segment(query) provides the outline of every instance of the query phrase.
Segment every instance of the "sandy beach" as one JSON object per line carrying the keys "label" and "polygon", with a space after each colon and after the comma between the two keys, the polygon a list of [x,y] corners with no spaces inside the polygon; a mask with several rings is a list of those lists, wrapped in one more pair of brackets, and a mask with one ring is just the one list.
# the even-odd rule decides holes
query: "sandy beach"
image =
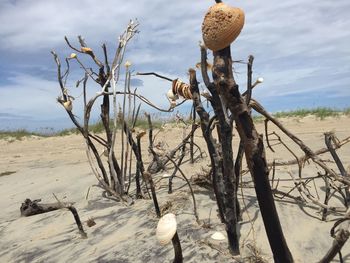
{"label": "sandy beach", "polygon": [[[126,205],[103,196],[103,190],[96,186],[97,181],[92,172],[87,159],[85,143],[81,135],[72,134],[67,136],[46,138],[33,136],[19,140],[6,139],[0,140],[0,225],[0,262],[172,262],[174,254],[171,243],[165,246],[160,245],[155,236],[156,227],[158,222],[151,199],[135,200],[133,205]],[[218,242],[209,238],[215,231],[226,232],[217,215],[216,202],[212,191],[193,184],[200,222],[211,226],[198,225],[193,214],[193,205],[190,192],[184,181],[178,178],[174,179],[174,193],[167,194],[167,180],[162,178],[163,174],[173,172],[173,166],[169,165],[167,170],[154,175],[159,203],[164,212],[176,213],[179,233],[185,262],[235,262],[228,252],[227,241]],[[329,215],[326,222],[321,221],[321,209],[312,203],[305,205],[298,204],[290,198],[276,199],[276,204],[285,236],[290,249],[296,262],[317,262],[324,255],[331,245],[333,240],[329,233],[336,219],[342,215]],[[252,252],[249,247],[257,247],[259,255],[269,262],[273,262],[271,252],[262,222],[249,172],[243,176],[244,187],[239,190],[239,200],[243,210],[243,221],[239,224],[242,257],[247,263]],[[325,147],[324,132],[333,132],[341,140],[349,136],[350,117],[342,116],[320,120],[310,116],[303,118],[287,118],[281,120],[284,125],[314,150]],[[81,238],[70,211],[63,209],[29,217],[20,217],[20,205],[27,197],[32,200],[41,199],[44,204],[56,202],[53,193],[63,202],[73,202],[78,211],[88,238]],[[181,142],[184,133],[183,126],[166,125],[156,136],[156,143],[160,143],[165,150],[170,150]],[[204,170],[208,170],[210,162],[208,155],[204,154],[203,158],[197,159],[194,164],[189,163],[187,155],[181,168],[188,179]],[[288,192],[293,185],[288,172],[297,173],[297,165],[276,167],[275,184],[279,178],[279,189]],[[276,145],[273,152],[266,148],[268,161],[282,161],[292,160],[293,156],[280,145]],[[302,151],[279,131],[273,124],[269,124],[269,132],[276,131],[298,156],[303,156]],[[350,145],[347,144],[337,151],[345,167],[350,166]],[[313,163],[304,165],[303,177],[312,177],[323,171]],[[147,153],[148,139],[145,135],[142,139],[143,149],[142,155],[147,167],[152,157]],[[195,134],[195,141],[203,151],[208,152],[199,128]],[[350,262],[350,244],[348,241],[341,251],[345,262]],[[320,155],[335,172],[340,173],[332,161],[330,153]],[[85,223],[91,218],[97,224],[89,228]],[[262,134],[264,130],[263,122],[258,122],[257,128]],[[342,207],[341,201],[335,199],[333,206]],[[234,133],[235,148],[238,144],[238,134]],[[322,201],[325,195],[321,190],[317,193]],[[317,188],[322,189],[323,180],[319,179]],[[290,194],[298,196],[298,190],[293,190]],[[116,153],[120,152],[120,144],[117,144]],[[337,256],[333,262],[340,262]]]}

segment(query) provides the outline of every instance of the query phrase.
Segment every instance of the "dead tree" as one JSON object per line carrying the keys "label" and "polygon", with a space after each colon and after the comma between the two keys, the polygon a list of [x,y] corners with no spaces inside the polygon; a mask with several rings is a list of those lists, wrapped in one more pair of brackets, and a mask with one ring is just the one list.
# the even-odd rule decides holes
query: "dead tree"
{"label": "dead tree", "polygon": [[[86,152],[90,165],[102,188],[110,194],[120,199],[125,199],[123,196],[127,193],[130,187],[131,179],[131,162],[132,158],[129,149],[130,147],[137,161],[136,170],[137,196],[141,197],[140,182],[140,174],[142,177],[144,171],[142,162],[140,146],[134,141],[128,121],[133,123],[131,129],[135,125],[140,106],[135,111],[135,103],[133,104],[132,119],[125,118],[126,112],[126,96],[129,96],[129,109],[128,116],[130,117],[131,105],[130,95],[162,112],[170,112],[178,105],[172,105],[167,109],[163,109],[157,106],[143,96],[131,91],[130,88],[130,63],[125,63],[126,72],[125,81],[125,87],[123,91],[118,91],[116,87],[120,77],[120,72],[126,48],[128,43],[138,31],[138,23],[131,20],[124,32],[119,38],[118,45],[115,55],[111,64],[109,63],[107,48],[105,44],[102,45],[104,59],[100,60],[92,49],[88,46],[83,38],[79,35],[79,48],[70,43],[66,36],[65,40],[68,46],[75,52],[65,59],[66,68],[63,70],[59,56],[53,51],[52,51],[57,67],[57,76],[61,94],[57,100],[65,109],[69,117],[85,140],[87,148]],[[76,87],[83,86],[83,105],[84,109],[83,119],[82,123],[74,113],[74,98],[67,87],[67,81],[70,71],[70,64],[75,62],[83,69],[84,77],[76,82]],[[100,135],[94,134],[90,131],[90,115],[96,101],[102,96],[102,103],[100,106],[100,118],[104,128],[105,138]],[[121,152],[121,160],[118,161],[115,151],[117,128],[118,124],[122,127],[121,132],[122,147]],[[88,81],[93,81],[99,85],[101,89],[91,99],[87,98]],[[80,56],[89,56],[97,67],[97,71],[84,65]],[[116,98],[120,95],[124,96],[123,111],[119,116]],[[126,184],[127,172],[127,168],[129,168],[129,177],[128,184]],[[103,152],[98,152],[101,145],[103,148]]]}

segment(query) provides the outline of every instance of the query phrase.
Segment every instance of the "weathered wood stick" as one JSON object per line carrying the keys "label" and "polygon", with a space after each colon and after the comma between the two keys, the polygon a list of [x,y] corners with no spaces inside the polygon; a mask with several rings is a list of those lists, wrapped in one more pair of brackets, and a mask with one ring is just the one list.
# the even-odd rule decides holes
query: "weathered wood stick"
{"label": "weathered wood stick", "polygon": [[27,198],[22,204],[20,208],[21,214],[21,216],[25,216],[26,217],[36,215],[53,211],[66,208],[66,209],[70,210],[73,215],[78,228],[81,235],[86,239],[87,235],[84,230],[79,216],[77,211],[75,207],[72,206],[73,203],[64,203],[60,202],[47,204],[37,204],[42,201],[40,200],[42,199],[35,200],[31,200]]}
{"label": "weathered wood stick", "polygon": [[[41,199],[35,200],[26,199],[22,204],[20,208],[21,216],[25,216],[26,217],[30,216],[49,212],[57,210],[62,208],[62,203],[57,203],[59,202],[54,203],[44,204],[39,204],[40,201],[41,203]],[[64,205],[72,205],[72,203],[64,203]]]}
{"label": "weathered wood stick", "polygon": [[[336,222],[331,230],[331,235],[334,239],[334,240],[330,248],[327,252],[325,256],[318,262],[320,263],[326,263],[331,262],[334,257],[339,253],[346,242],[349,239],[350,235],[349,227],[350,225],[349,221],[350,222],[349,218],[350,214],[350,208],[345,215],[344,218],[341,219]],[[335,229],[339,224],[339,228],[336,232]]]}

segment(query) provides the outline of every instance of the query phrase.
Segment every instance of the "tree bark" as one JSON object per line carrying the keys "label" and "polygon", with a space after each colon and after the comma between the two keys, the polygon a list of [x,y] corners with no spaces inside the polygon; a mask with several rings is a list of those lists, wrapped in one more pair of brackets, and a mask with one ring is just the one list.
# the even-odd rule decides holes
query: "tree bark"
{"label": "tree bark", "polygon": [[237,229],[237,217],[236,188],[232,146],[232,126],[227,122],[220,99],[214,87],[208,87],[208,88],[212,95],[211,103],[219,122],[218,131],[220,144],[215,143],[209,132],[210,131],[209,122],[206,123],[207,117],[200,102],[199,96],[198,83],[196,79],[196,74],[194,70],[189,70],[191,88],[198,115],[201,117],[203,135],[207,143],[209,153],[211,157],[211,161],[213,169],[213,184],[216,197],[221,218],[225,224],[230,250],[233,255],[239,255],[239,237]]}
{"label": "tree bark", "polygon": [[234,81],[232,69],[232,63],[230,47],[228,47],[213,53],[214,57],[214,62],[213,75],[215,86],[218,92],[225,101],[234,118],[239,135],[244,145],[246,158],[248,166],[254,181],[255,189],[265,228],[274,257],[275,262],[284,263],[293,262],[293,258],[285,240],[277,212],[268,178],[268,170],[263,142],[262,138],[257,133],[247,106],[238,89],[238,85]]}
{"label": "tree bark", "polygon": [[174,248],[175,255],[173,263],[181,263],[183,262],[183,258],[181,244],[177,233],[177,231],[172,239],[172,243]]}

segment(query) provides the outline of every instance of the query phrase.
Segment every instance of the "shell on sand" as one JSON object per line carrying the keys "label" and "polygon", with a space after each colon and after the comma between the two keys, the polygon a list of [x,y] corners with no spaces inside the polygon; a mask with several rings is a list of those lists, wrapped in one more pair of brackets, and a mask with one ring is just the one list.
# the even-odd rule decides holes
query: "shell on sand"
{"label": "shell on sand", "polygon": [[165,245],[169,243],[172,239],[176,232],[177,228],[176,216],[172,213],[168,213],[161,217],[158,223],[156,231],[156,236],[161,245]]}
{"label": "shell on sand", "polygon": [[217,240],[220,241],[224,240],[227,238],[220,232],[216,232],[211,235],[211,239]]}
{"label": "shell on sand", "polygon": [[204,42],[207,47],[213,51],[220,50],[228,46],[237,38],[241,31],[244,25],[245,16],[243,10],[238,8],[232,7],[223,3],[218,3],[209,8],[209,9],[205,16],[204,20],[202,24],[202,34]]}

